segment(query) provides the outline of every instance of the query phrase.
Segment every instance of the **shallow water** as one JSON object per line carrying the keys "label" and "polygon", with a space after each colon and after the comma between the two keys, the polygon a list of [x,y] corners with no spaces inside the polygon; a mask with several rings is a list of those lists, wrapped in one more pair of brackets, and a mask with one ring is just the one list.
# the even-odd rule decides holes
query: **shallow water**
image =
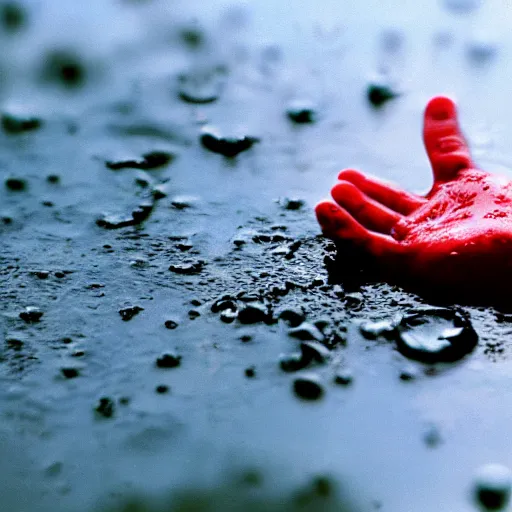
{"label": "shallow water", "polygon": [[[337,483],[346,509],[392,511],[473,510],[472,478],[481,465],[494,462],[512,467],[509,430],[511,410],[510,318],[488,309],[468,308],[480,341],[475,351],[455,365],[427,366],[406,360],[390,341],[363,339],[358,322],[385,319],[423,302],[388,285],[330,285],[323,261],[331,247],[320,238],[311,207],[327,193],[340,167],[356,167],[420,192],[430,186],[430,174],[420,135],[422,110],[429,96],[447,92],[458,99],[463,125],[480,166],[510,175],[511,105],[507,88],[512,48],[512,10],[506,1],[488,1],[470,12],[447,10],[442,2],[356,2],[196,1],[94,1],[78,3],[39,0],[25,3],[28,23],[18,31],[3,32],[1,111],[41,119],[41,127],[24,133],[0,135],[0,177],[25,179],[25,190],[0,189],[1,331],[5,341],[0,351],[1,494],[10,511],[107,509],[135,494],[147,501],[204,489],[215,510],[215,488],[223,496],[239,492],[240,475],[256,473],[259,497],[286,511],[296,493],[324,474]],[[310,324],[320,320],[322,342],[332,350],[328,362],[313,362],[298,372],[282,372],[279,357],[300,351],[300,343],[277,318],[280,308],[296,308]],[[216,102],[196,106],[179,98],[178,76],[187,70],[219,65],[228,68],[226,84]],[[200,146],[200,130],[206,123],[261,140],[231,161]],[[139,157],[153,150],[176,155],[169,165],[154,170],[108,169],[104,162]],[[102,215],[128,216],[148,199],[154,206],[147,220],[121,229],[106,229],[95,222]],[[366,101],[367,86],[382,73],[399,95],[377,111]],[[302,400],[294,394],[294,381],[312,372],[324,391],[320,400]],[[294,125],[285,112],[296,99],[316,106],[317,122]],[[237,310],[223,318],[210,307],[221,295],[235,296]],[[57,49],[76,59],[64,74],[46,54]],[[19,317],[26,307],[37,307],[44,314],[34,323]],[[347,387],[334,383],[337,373],[349,371],[354,380]],[[250,294],[261,304],[238,319]],[[181,359],[173,368],[158,365],[164,355]]]}

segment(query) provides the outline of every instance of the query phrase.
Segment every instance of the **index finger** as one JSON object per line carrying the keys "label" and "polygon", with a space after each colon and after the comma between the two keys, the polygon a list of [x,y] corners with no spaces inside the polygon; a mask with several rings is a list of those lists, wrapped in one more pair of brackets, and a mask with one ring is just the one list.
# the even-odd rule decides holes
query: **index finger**
{"label": "index finger", "polygon": [[355,170],[347,169],[340,172],[337,179],[347,181],[353,184],[361,191],[374,200],[394,211],[404,215],[408,215],[424,204],[426,200],[419,196],[399,189],[392,185],[367,176]]}

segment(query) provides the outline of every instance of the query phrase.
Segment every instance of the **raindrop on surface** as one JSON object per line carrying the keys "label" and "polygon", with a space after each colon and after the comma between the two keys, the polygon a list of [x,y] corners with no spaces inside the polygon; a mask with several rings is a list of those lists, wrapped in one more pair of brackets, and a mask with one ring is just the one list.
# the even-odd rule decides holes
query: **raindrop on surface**
{"label": "raindrop on surface", "polygon": [[318,116],[316,105],[312,102],[307,100],[295,100],[290,102],[286,110],[287,117],[293,122],[297,124],[309,124],[313,123],[317,120]]}
{"label": "raindrop on surface", "polygon": [[296,396],[304,400],[312,401],[317,400],[323,397],[324,393],[324,389],[318,377],[314,374],[305,374],[301,376],[296,378],[293,383],[293,389]]}
{"label": "raindrop on surface", "polygon": [[251,302],[243,307],[238,313],[238,319],[240,323],[245,324],[252,324],[262,322],[268,322],[272,320],[268,307],[264,304],[260,302]]}
{"label": "raindrop on surface", "polygon": [[69,88],[74,88],[82,86],[86,82],[87,73],[86,66],[82,57],[73,50],[63,49],[51,50],[46,57],[43,67],[42,74],[43,79],[50,82],[55,82]]}
{"label": "raindrop on surface", "polygon": [[7,107],[2,111],[1,118],[2,127],[6,133],[14,135],[22,133],[36,130],[43,125],[43,120],[34,115],[25,108],[17,105],[14,105]]}
{"label": "raindrop on surface", "polygon": [[249,135],[241,134],[228,135],[228,136],[221,134],[219,130],[211,126],[205,126],[201,131],[200,140],[202,145],[207,149],[215,153],[219,153],[228,158],[234,158],[240,153],[250,149],[255,143],[260,142],[258,138]]}
{"label": "raindrop on surface", "polygon": [[16,177],[11,176],[11,177],[6,178],[5,183],[5,185],[9,190],[18,192],[19,191],[23,191],[28,187],[27,182],[24,178]]}
{"label": "raindrop on surface", "polygon": [[29,306],[24,309],[26,310],[19,313],[19,317],[27,323],[35,323],[39,322],[44,314],[38,307],[33,306]]}
{"label": "raindrop on surface", "polygon": [[198,274],[204,269],[205,262],[199,259],[198,261],[179,264],[172,264],[169,266],[169,270],[177,274],[187,275],[191,275]]}
{"label": "raindrop on surface", "polygon": [[288,332],[289,336],[296,338],[302,341],[316,341],[320,342],[324,341],[324,336],[318,328],[308,322],[304,322],[297,327],[291,328]]}
{"label": "raindrop on surface", "polygon": [[6,31],[11,32],[15,32],[21,29],[27,23],[27,14],[23,6],[17,2],[13,1],[2,2],[0,6],[0,22]]}
{"label": "raindrop on surface", "polygon": [[95,408],[96,413],[104,418],[113,418],[115,411],[115,405],[112,399],[108,397],[101,397],[99,401]]}
{"label": "raindrop on surface", "polygon": [[498,52],[498,46],[493,40],[483,35],[482,35],[475,38],[467,44],[466,51],[468,57],[471,62],[477,65],[483,65],[493,60],[496,56]]}
{"label": "raindrop on surface", "polygon": [[106,160],[105,165],[112,170],[120,170],[128,168],[131,168],[143,170],[152,170],[166,165],[173,160],[174,155],[165,151],[151,151],[142,155],[142,157],[135,157],[119,158],[112,160]]}
{"label": "raindrop on surface", "polygon": [[374,340],[381,336],[385,337],[394,331],[394,326],[392,322],[388,320],[380,320],[382,321],[370,322],[366,322],[360,325],[359,329],[362,335],[367,339]]}
{"label": "raindrop on surface", "polygon": [[304,313],[300,310],[289,307],[281,310],[278,314],[278,318],[282,320],[287,323],[291,327],[298,327],[305,319]]}
{"label": "raindrop on surface", "polygon": [[482,0],[443,0],[443,3],[446,9],[454,13],[459,14],[466,14],[472,12],[481,6]]}
{"label": "raindrop on surface", "polygon": [[279,365],[282,370],[286,372],[295,372],[300,370],[304,368],[307,364],[300,353],[295,353],[288,355],[281,355],[279,359]]}
{"label": "raindrop on surface", "polygon": [[512,485],[512,473],[509,468],[500,464],[486,464],[479,469],[475,477],[474,486],[474,495],[478,504],[484,507],[484,510],[503,510],[507,507],[510,497]]}
{"label": "raindrop on surface", "polygon": [[173,330],[177,328],[178,327],[178,323],[176,321],[172,320],[166,320],[164,324],[167,329]]}
{"label": "raindrop on surface", "polygon": [[396,341],[398,350],[407,357],[425,362],[452,362],[460,359],[473,350],[478,341],[478,336],[473,327],[467,314],[459,310],[444,308],[419,308],[405,314],[396,325],[392,337]]}
{"label": "raindrop on surface", "polygon": [[381,45],[383,50],[387,53],[395,54],[399,52],[402,48],[404,44],[404,35],[402,31],[396,28],[387,28],[381,35]]}
{"label": "raindrop on surface", "polygon": [[348,368],[343,368],[337,372],[334,378],[334,383],[341,386],[348,386],[352,384],[354,379],[352,370]]}
{"label": "raindrop on surface", "polygon": [[227,71],[224,66],[216,66],[208,69],[200,68],[191,70],[178,76],[178,95],[183,101],[193,104],[205,104],[212,103],[219,99],[224,87]]}
{"label": "raindrop on surface", "polygon": [[400,95],[393,89],[391,85],[381,81],[376,81],[369,84],[367,88],[367,97],[372,106],[377,109],[381,107],[386,103]]}
{"label": "raindrop on surface", "polygon": [[123,321],[130,321],[133,317],[137,315],[142,311],[144,310],[144,308],[136,305],[134,306],[130,306],[119,310],[119,314],[121,317]]}
{"label": "raindrop on surface", "polygon": [[151,203],[142,203],[133,210],[130,215],[125,215],[105,214],[96,220],[97,225],[105,229],[117,229],[126,227],[139,225],[148,218],[152,211],[154,205]]}
{"label": "raindrop on surface", "polygon": [[181,363],[182,356],[172,353],[166,353],[161,356],[157,358],[155,363],[158,368],[168,369],[173,368],[180,367]]}

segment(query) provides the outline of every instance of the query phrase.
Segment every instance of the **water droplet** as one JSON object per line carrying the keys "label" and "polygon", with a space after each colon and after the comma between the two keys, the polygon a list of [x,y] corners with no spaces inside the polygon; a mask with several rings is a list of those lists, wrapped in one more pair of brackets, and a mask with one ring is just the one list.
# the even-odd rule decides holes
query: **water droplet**
{"label": "water droplet", "polygon": [[310,124],[316,122],[318,116],[317,112],[316,107],[313,102],[305,100],[294,100],[287,106],[286,113],[289,119],[295,123],[300,124]]}
{"label": "water droplet", "polygon": [[148,267],[149,263],[147,259],[142,257],[138,257],[130,261],[130,266],[134,268],[142,269]]}
{"label": "water droplet", "polygon": [[292,353],[294,354],[281,355],[279,359],[279,365],[282,370],[286,372],[295,372],[300,370],[304,368],[307,364],[304,360],[301,353]]}
{"label": "water droplet", "polygon": [[85,82],[87,73],[85,63],[80,55],[73,50],[67,49],[52,50],[47,54],[41,74],[44,81],[54,82],[69,88],[81,87]]}
{"label": "water droplet", "polygon": [[156,361],[156,365],[158,368],[162,368],[166,369],[173,368],[180,366],[182,357],[179,355],[167,353],[159,357]]}
{"label": "water droplet", "polygon": [[197,26],[189,26],[184,28],[179,32],[180,39],[184,42],[186,46],[193,50],[200,48],[204,43],[205,37],[201,29]]}
{"label": "water droplet", "polygon": [[301,376],[294,379],[293,384],[293,390],[296,396],[302,399],[307,400],[317,400],[323,397],[324,393],[324,389],[318,377],[314,374],[306,374]]}
{"label": "water droplet", "polygon": [[260,302],[250,302],[240,309],[238,313],[238,319],[240,323],[245,324],[251,324],[256,323],[263,322],[267,323],[272,321],[272,317],[267,306]]}
{"label": "water droplet", "polygon": [[8,177],[5,181],[5,185],[9,190],[18,192],[26,190],[28,186],[27,182],[25,179],[18,177]]}
{"label": "water droplet", "polygon": [[478,337],[466,313],[460,310],[445,308],[426,308],[414,310],[402,316],[393,333],[399,351],[407,357],[425,362],[448,362],[458,360],[473,350],[477,343]]}
{"label": "water droplet", "polygon": [[199,274],[203,270],[205,263],[203,260],[198,260],[198,261],[186,263],[178,264],[172,264],[168,267],[170,271],[178,274],[186,275],[190,275]]}
{"label": "water droplet", "polygon": [[165,325],[166,328],[172,330],[176,329],[178,327],[178,323],[176,321],[172,320],[166,320],[164,325]]}
{"label": "water droplet", "polygon": [[3,26],[7,31],[12,32],[17,31],[25,25],[27,16],[25,11],[22,5],[17,2],[12,1],[3,2],[0,6],[0,20]]}
{"label": "water droplet", "polygon": [[512,485],[512,473],[509,468],[500,464],[488,464],[481,467],[477,472],[474,485],[474,492],[477,502],[487,510],[502,510],[507,507],[510,497]]}
{"label": "water droplet", "polygon": [[216,66],[212,68],[197,68],[189,71],[178,76],[178,95],[184,102],[195,104],[206,104],[214,102],[219,98],[224,88],[227,73],[227,69],[223,66]]}
{"label": "water droplet", "polygon": [[343,386],[348,386],[352,384],[353,380],[353,372],[348,368],[343,368],[337,372],[334,378],[334,383]]}
{"label": "water droplet", "polygon": [[353,292],[351,293],[343,294],[343,295],[346,300],[347,307],[354,308],[361,306],[364,301],[364,297],[362,293],[360,292]]}
{"label": "water droplet", "polygon": [[224,295],[213,303],[210,310],[214,313],[217,313],[228,309],[235,310],[237,309],[237,305],[235,299],[229,295]]}
{"label": "water droplet", "polygon": [[322,364],[326,363],[330,359],[331,355],[329,349],[320,343],[313,341],[305,341],[307,342],[302,342],[300,346],[303,360],[309,364],[310,362],[314,362]]}
{"label": "water droplet", "polygon": [[471,12],[477,9],[481,4],[483,0],[442,0],[447,10],[457,14],[466,14]]}
{"label": "water droplet", "polygon": [[437,427],[432,425],[428,428],[424,434],[423,439],[426,445],[430,448],[434,448],[438,446],[438,445],[442,443],[442,439],[440,431]]}
{"label": "water droplet", "polygon": [[399,376],[400,380],[404,381],[405,382],[409,382],[417,379],[419,375],[419,371],[416,367],[411,365],[408,365],[401,369]]}
{"label": "water droplet", "polygon": [[299,210],[303,208],[305,204],[305,200],[298,198],[285,198],[281,200],[280,199],[280,203],[284,209],[289,210]]}
{"label": "water droplet", "polygon": [[169,184],[167,183],[159,183],[161,184],[154,185],[151,190],[152,195],[155,200],[159,200],[164,198],[167,197],[169,188]]}
{"label": "water droplet", "polygon": [[278,314],[278,318],[284,321],[291,327],[297,327],[305,320],[305,316],[303,312],[299,310],[292,308],[286,308],[281,310]]}
{"label": "water droplet", "polygon": [[14,106],[4,109],[1,116],[2,127],[6,133],[13,134],[17,134],[35,130],[41,127],[43,123],[41,119],[31,114],[21,107]]}
{"label": "water droplet", "polygon": [[27,323],[36,323],[40,321],[44,313],[38,308],[33,306],[29,306],[25,308],[25,311],[21,312],[20,311],[19,317]]}
{"label": "water droplet", "polygon": [[247,378],[254,378],[256,375],[256,370],[254,366],[253,366],[246,368],[244,373]]}
{"label": "water droplet", "polygon": [[129,168],[144,170],[152,170],[166,165],[174,159],[174,155],[165,151],[153,151],[143,154],[141,158],[131,157],[118,158],[114,160],[106,160],[105,165],[112,170],[119,170]]}
{"label": "water droplet", "polygon": [[96,224],[100,227],[107,229],[117,229],[126,227],[139,225],[149,217],[154,207],[154,203],[143,203],[139,205],[131,212],[131,216],[109,214],[105,214],[96,220]]}
{"label": "water droplet", "polygon": [[199,311],[192,309],[193,310],[189,310],[188,315],[191,320],[194,320],[200,316],[201,316],[201,313]]}
{"label": "water droplet", "polygon": [[38,271],[34,272],[34,275],[40,279],[47,279],[49,276],[49,272],[47,271]]}
{"label": "water droplet", "polygon": [[234,135],[226,136],[222,134],[215,128],[211,126],[205,126],[201,131],[200,140],[203,146],[210,151],[221,154],[226,157],[233,158],[242,152],[251,148],[255,143],[259,142],[259,139],[255,137],[247,135]]}
{"label": "water droplet", "polygon": [[314,321],[314,325],[323,332],[330,327],[331,327],[331,322],[329,318],[320,318]]}
{"label": "water droplet", "polygon": [[238,315],[238,311],[236,310],[235,310],[228,309],[221,312],[220,317],[221,321],[225,323],[232,323],[237,319]]}
{"label": "water droplet", "polygon": [[16,351],[20,351],[24,344],[24,341],[20,339],[17,337],[7,337],[5,341],[6,345],[10,348]]}
{"label": "water droplet", "polygon": [[188,208],[192,208],[195,204],[199,202],[199,198],[197,196],[181,195],[177,195],[172,198],[171,203],[174,209],[183,210]]}
{"label": "water droplet", "polygon": [[475,64],[479,65],[483,65],[489,62],[495,58],[498,51],[498,47],[496,43],[485,36],[479,36],[469,43],[468,44],[466,49],[469,60]]}
{"label": "water droplet", "polygon": [[388,28],[382,32],[380,39],[381,39],[381,45],[384,52],[392,54],[397,54],[402,48],[404,44],[404,33],[400,29],[396,28]]}
{"label": "water droplet", "polygon": [[376,108],[380,108],[386,103],[396,98],[398,94],[389,84],[383,83],[374,82],[369,84],[367,90],[367,97],[370,103]]}
{"label": "water droplet", "polygon": [[65,368],[62,368],[61,371],[62,374],[65,378],[70,379],[75,378],[79,376],[79,370],[76,368],[69,367]]}
{"label": "water droplet", "polygon": [[395,327],[392,321],[386,320],[383,320],[375,322],[366,322],[360,325],[359,329],[362,335],[367,339],[374,340],[382,336],[386,337],[390,335],[394,331]]}
{"label": "water droplet", "polygon": [[128,321],[130,320],[139,313],[144,310],[144,308],[136,305],[134,306],[130,306],[126,308],[119,310],[119,313],[123,321]]}
{"label": "water droplet", "polygon": [[280,47],[276,45],[268,45],[262,50],[261,54],[261,58],[259,68],[261,72],[265,75],[270,76],[275,74],[279,68],[282,62],[283,58],[283,53]]}
{"label": "water droplet", "polygon": [[47,179],[47,182],[52,184],[56,184],[60,182],[60,176],[56,174],[49,174],[46,179]]}
{"label": "water droplet", "polygon": [[105,418],[112,418],[114,414],[115,410],[115,405],[112,399],[108,397],[100,398],[95,410],[97,414]]}
{"label": "water droplet", "polygon": [[44,470],[44,474],[49,477],[55,477],[61,474],[63,469],[63,463],[59,461],[57,461],[47,466]]}
{"label": "water droplet", "polygon": [[318,328],[308,322],[304,322],[297,327],[290,329],[288,332],[289,335],[303,341],[316,341],[321,342],[324,340],[324,336]]}

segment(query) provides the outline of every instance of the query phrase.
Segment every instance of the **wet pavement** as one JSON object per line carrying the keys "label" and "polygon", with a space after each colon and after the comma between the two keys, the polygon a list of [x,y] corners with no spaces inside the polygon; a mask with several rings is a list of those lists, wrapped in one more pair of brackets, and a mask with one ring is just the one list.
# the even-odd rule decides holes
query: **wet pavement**
{"label": "wet pavement", "polygon": [[223,510],[472,511],[506,502],[510,493],[511,354],[512,315],[489,308],[458,306],[420,297],[374,280],[347,247],[337,248],[319,235],[312,206],[328,192],[339,169],[353,166],[422,193],[430,187],[430,172],[420,136],[423,105],[432,95],[449,94],[457,99],[475,159],[485,169],[511,175],[512,106],[507,88],[512,49],[512,10],[506,1],[382,2],[259,2],[95,0],[71,6],[68,1],[1,2],[0,161],[0,294],[0,417],[0,494],[6,511]]}

